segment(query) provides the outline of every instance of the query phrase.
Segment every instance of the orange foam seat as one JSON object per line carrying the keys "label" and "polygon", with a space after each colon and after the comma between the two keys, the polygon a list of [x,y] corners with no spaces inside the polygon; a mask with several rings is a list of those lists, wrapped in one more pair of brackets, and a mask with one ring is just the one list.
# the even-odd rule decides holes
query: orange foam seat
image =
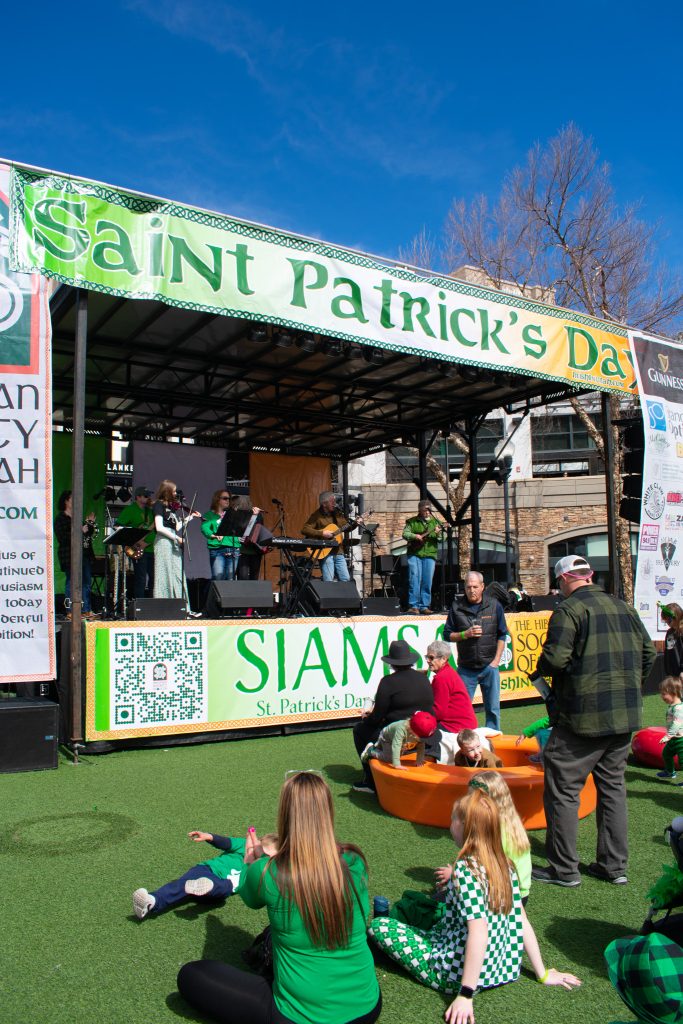
{"label": "orange foam seat", "polygon": [[[390,814],[416,823],[446,828],[450,826],[453,803],[466,792],[471,777],[478,769],[445,765],[429,762],[419,768],[414,765],[415,755],[408,755],[401,762],[411,766],[409,771],[397,771],[390,765],[375,759],[370,763],[380,805]],[[529,763],[529,755],[538,752],[537,741],[524,739],[516,746],[516,736],[502,735],[490,739],[496,754],[504,763],[504,767],[498,770],[509,786],[514,804],[526,829],[530,830],[546,828],[546,822],[543,805],[544,774],[542,767]],[[579,818],[583,818],[595,810],[597,796],[592,776],[590,774],[580,796]]]}

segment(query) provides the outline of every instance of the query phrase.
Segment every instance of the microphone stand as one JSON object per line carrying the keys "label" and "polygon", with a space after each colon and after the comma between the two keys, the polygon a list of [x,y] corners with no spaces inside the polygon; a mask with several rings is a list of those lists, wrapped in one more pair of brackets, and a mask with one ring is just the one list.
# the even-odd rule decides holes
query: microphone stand
{"label": "microphone stand", "polygon": [[[286,601],[288,594],[288,582],[285,575],[285,557],[284,548],[281,548],[279,554],[279,571],[278,584],[279,588],[278,603],[280,612]],[[286,537],[286,514],[284,506],[280,503],[277,503],[278,519],[275,525],[274,529],[279,531],[280,536]],[[285,588],[285,591],[283,595],[283,583]],[[282,601],[284,595],[285,601]]]}

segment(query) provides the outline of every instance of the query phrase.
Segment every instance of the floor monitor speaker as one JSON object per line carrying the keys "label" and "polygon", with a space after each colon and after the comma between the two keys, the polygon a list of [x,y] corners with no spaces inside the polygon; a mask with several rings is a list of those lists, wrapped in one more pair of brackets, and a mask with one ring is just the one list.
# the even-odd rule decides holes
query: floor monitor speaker
{"label": "floor monitor speaker", "polygon": [[401,614],[401,608],[398,599],[394,597],[389,597],[379,596],[377,597],[368,597],[363,602],[363,613],[369,615],[383,616],[385,617],[399,615]]}
{"label": "floor monitor speaker", "polygon": [[128,619],[141,621],[148,620],[175,620],[187,618],[187,606],[184,599],[166,598],[140,598],[129,601],[127,615]]}
{"label": "floor monitor speaker", "polygon": [[44,699],[12,699],[0,700],[0,772],[5,773],[57,768],[58,724],[59,705]]}
{"label": "floor monitor speaker", "polygon": [[205,611],[206,616],[212,618],[229,615],[236,610],[249,608],[258,609],[272,609],[274,605],[274,597],[272,583],[266,580],[229,580],[227,581],[213,581],[210,588]]}
{"label": "floor monitor speaker", "polygon": [[320,611],[348,610],[360,612],[361,607],[361,599],[354,581],[343,582],[339,581],[329,581],[312,580],[309,584],[309,592],[313,602]]}

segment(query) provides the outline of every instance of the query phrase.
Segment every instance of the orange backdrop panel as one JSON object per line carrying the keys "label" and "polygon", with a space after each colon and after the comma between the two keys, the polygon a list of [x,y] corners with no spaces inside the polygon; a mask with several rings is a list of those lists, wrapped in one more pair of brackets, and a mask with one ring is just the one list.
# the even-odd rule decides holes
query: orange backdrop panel
{"label": "orange backdrop panel", "polygon": [[[276,527],[278,520],[278,508],[271,503],[274,497],[281,501],[285,511],[285,534],[290,537],[300,537],[302,525],[318,505],[318,496],[321,491],[331,490],[331,467],[329,459],[261,453],[250,453],[249,462],[250,498],[253,504],[264,510],[265,525],[275,534],[281,533]],[[280,552],[273,552],[265,557],[266,578],[276,583],[279,578]]]}

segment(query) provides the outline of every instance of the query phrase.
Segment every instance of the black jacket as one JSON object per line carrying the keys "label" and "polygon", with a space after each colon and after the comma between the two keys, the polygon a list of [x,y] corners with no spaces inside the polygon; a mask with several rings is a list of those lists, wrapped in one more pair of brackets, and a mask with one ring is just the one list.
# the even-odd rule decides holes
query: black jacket
{"label": "black jacket", "polygon": [[433,691],[427,675],[410,667],[398,669],[381,680],[378,687],[373,710],[365,720],[366,724],[380,728],[393,722],[409,718],[416,711],[433,712]]}
{"label": "black jacket", "polygon": [[451,632],[458,633],[468,629],[471,625],[476,624],[482,626],[482,636],[463,640],[456,640],[458,656],[458,665],[476,670],[483,669],[493,661],[497,653],[498,641],[498,616],[499,602],[484,592],[481,603],[472,606],[464,595],[455,599],[449,613],[444,630],[444,639],[449,643]]}

